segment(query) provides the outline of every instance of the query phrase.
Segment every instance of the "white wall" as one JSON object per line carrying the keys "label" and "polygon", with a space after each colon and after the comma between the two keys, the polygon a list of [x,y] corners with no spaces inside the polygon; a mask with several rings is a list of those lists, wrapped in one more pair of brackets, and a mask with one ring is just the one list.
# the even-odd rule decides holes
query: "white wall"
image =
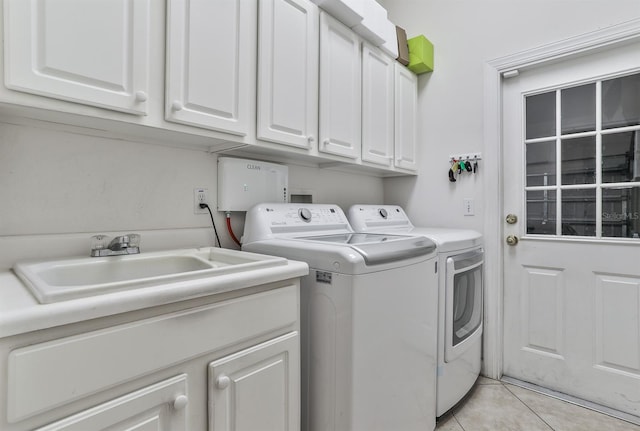
{"label": "white wall", "polygon": [[[227,233],[223,214],[215,213],[217,189],[217,155],[203,152],[86,135],[82,129],[56,126],[50,127],[41,123],[10,124],[0,117],[0,269],[10,267],[17,259],[88,254],[91,234],[141,232],[143,250],[212,245],[214,237],[209,216],[193,214],[193,189],[199,187],[208,188],[218,232],[224,246],[235,248]],[[355,202],[373,203],[382,201],[383,193],[382,179],[300,166],[290,165],[290,189],[312,190],[316,203],[336,203],[346,209]],[[232,222],[237,237],[242,235],[244,213],[233,213]]]}
{"label": "white wall", "polygon": [[[483,65],[487,61],[640,17],[640,4],[635,0],[378,0],[387,8],[390,19],[398,25],[406,29],[408,37],[423,34],[435,45],[434,72],[419,76],[419,135],[421,142],[420,169],[418,178],[397,178],[385,180],[384,203],[403,205],[416,225],[467,227],[483,231],[483,210],[496,203],[495,194],[484,195],[482,164],[478,175],[464,175],[455,183],[449,183],[447,175],[449,154],[483,151]],[[463,216],[463,198],[475,198],[475,217]]]}

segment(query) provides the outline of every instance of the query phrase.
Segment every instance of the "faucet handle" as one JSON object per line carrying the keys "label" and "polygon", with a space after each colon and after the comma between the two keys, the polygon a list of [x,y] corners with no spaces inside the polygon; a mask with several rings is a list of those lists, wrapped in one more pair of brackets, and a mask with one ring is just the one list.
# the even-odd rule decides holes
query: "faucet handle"
{"label": "faucet handle", "polygon": [[103,249],[107,246],[108,238],[106,235],[100,234],[99,235],[95,235],[91,237],[91,249],[94,250],[99,250]]}
{"label": "faucet handle", "polygon": [[90,256],[94,257],[103,256],[107,255],[109,251],[107,245],[109,238],[105,235],[99,234],[91,237],[91,247]]}
{"label": "faucet handle", "polygon": [[129,247],[139,247],[141,238],[142,237],[138,234],[132,234],[134,233],[126,235],[128,236]]}

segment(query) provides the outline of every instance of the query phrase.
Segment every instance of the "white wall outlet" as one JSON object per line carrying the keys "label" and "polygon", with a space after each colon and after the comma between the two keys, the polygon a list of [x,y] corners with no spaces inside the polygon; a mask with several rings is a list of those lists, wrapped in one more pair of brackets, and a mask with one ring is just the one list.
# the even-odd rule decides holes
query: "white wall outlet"
{"label": "white wall outlet", "polygon": [[200,203],[205,203],[211,205],[208,199],[208,189],[202,188],[194,188],[194,214],[208,214],[207,208],[200,208]]}
{"label": "white wall outlet", "polygon": [[474,216],[475,212],[474,203],[474,199],[470,198],[465,198],[463,201],[463,212],[464,216]]}

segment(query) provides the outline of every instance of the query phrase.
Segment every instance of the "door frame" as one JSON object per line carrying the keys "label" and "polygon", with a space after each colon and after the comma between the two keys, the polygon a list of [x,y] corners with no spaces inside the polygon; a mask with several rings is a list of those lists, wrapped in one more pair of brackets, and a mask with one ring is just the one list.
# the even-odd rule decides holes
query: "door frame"
{"label": "door frame", "polygon": [[521,70],[529,69],[582,55],[594,53],[600,50],[617,47],[627,43],[640,41],[640,18],[517,53],[487,61],[484,65],[484,130],[483,143],[485,155],[483,159],[485,176],[484,192],[487,197],[498,191],[496,205],[487,205],[484,221],[485,253],[485,284],[483,354],[482,374],[495,379],[501,378],[503,369],[503,272],[504,266],[503,257],[504,241],[503,243],[504,216],[502,159],[503,155],[502,118],[502,79],[517,76]]}

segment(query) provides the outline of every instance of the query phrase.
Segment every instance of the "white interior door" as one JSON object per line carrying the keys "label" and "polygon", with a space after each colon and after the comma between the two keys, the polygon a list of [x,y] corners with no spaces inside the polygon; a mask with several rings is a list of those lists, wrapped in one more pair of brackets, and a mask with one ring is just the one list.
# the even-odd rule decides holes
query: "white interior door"
{"label": "white interior door", "polygon": [[636,43],[523,71],[516,77],[503,80],[503,183],[505,212],[518,216],[514,224],[505,220],[503,232],[518,244],[504,246],[504,375],[536,384],[640,416],[640,55],[640,44]]}

